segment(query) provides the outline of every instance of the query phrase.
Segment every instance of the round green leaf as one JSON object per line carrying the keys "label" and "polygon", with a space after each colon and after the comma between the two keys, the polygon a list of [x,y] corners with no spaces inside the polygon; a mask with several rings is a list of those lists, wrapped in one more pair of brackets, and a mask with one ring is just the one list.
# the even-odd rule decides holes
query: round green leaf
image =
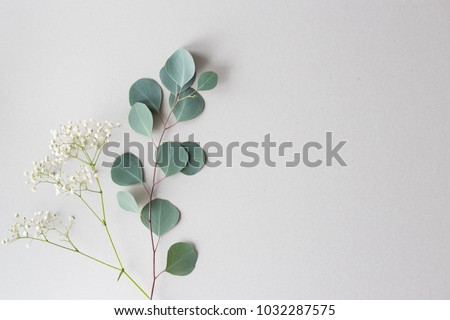
{"label": "round green leaf", "polygon": [[189,89],[185,91],[180,94],[179,100],[175,105],[175,96],[172,94],[170,95],[169,100],[170,105],[173,109],[173,113],[178,121],[187,121],[193,119],[202,113],[204,109],[205,102],[201,95],[193,89],[189,87]]}
{"label": "round green leaf", "polygon": [[175,95],[176,95],[179,90],[180,87],[176,84],[174,80],[170,77],[165,69],[165,67],[163,67],[160,71],[160,72],[159,76],[162,83],[169,91]]}
{"label": "round green leaf", "polygon": [[176,142],[164,142],[159,148],[157,152],[157,164],[162,170],[166,176],[170,176],[180,171],[185,168],[188,161],[188,153],[180,143]]}
{"label": "round green leaf", "polygon": [[204,72],[199,76],[198,85],[197,91],[201,91],[210,90],[215,88],[218,82],[218,76],[215,72],[209,71],[208,72]]}
{"label": "round green leaf", "polygon": [[137,102],[132,107],[129,113],[129,118],[128,116],[129,123],[132,129],[137,133],[150,137],[152,136],[153,122],[153,116],[151,112],[147,106],[143,103]]}
{"label": "round green leaf", "polygon": [[193,59],[191,55],[187,50],[182,48],[173,53],[166,62],[165,67],[166,72],[179,87],[183,87],[194,77],[195,71],[195,64]]}
{"label": "round green leaf", "polygon": [[178,86],[175,82],[167,73],[167,72],[164,67],[160,70],[160,77],[161,81],[166,88],[173,94],[175,95],[180,92],[182,92],[186,90],[194,83],[195,79],[195,74],[189,82],[183,86],[183,87],[180,91],[180,86]]}
{"label": "round green leaf", "polygon": [[[180,215],[179,211],[170,201],[163,199],[155,199],[151,201],[151,214],[152,232],[158,236],[161,236],[166,233],[171,229],[178,223]],[[150,224],[149,221],[149,209],[150,207],[148,203],[141,211],[141,221],[148,229]]]}
{"label": "round green leaf", "polygon": [[151,79],[139,79],[132,85],[129,91],[129,102],[132,107],[136,102],[140,102],[144,104],[153,112],[159,112],[160,110],[162,99],[162,90],[159,84],[155,80]]}
{"label": "round green leaf", "polygon": [[169,249],[167,257],[167,263],[165,271],[173,275],[182,276],[188,275],[194,270],[198,257],[197,253],[194,248],[192,244],[180,242],[172,245]]}
{"label": "round green leaf", "polygon": [[117,199],[120,207],[125,210],[128,211],[138,213],[139,209],[135,199],[131,193],[124,191],[119,191],[117,194]]}
{"label": "round green leaf", "polygon": [[112,166],[111,171],[111,176],[113,181],[117,184],[121,186],[127,186],[137,184],[143,182],[143,176],[142,167],[139,159],[134,154],[130,153],[124,153],[124,154],[116,158]]}
{"label": "round green leaf", "polygon": [[206,160],[206,156],[204,150],[200,146],[200,145],[194,142],[189,141],[181,143],[188,153],[188,158],[189,156],[188,162],[185,168],[180,171],[187,175],[193,175],[200,171],[204,165]]}

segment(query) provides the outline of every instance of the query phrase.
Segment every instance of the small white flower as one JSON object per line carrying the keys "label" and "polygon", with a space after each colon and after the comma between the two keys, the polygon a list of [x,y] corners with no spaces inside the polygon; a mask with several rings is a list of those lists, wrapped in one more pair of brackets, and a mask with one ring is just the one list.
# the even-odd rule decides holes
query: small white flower
{"label": "small white flower", "polygon": [[[28,182],[31,186],[31,191],[36,191],[36,186],[41,183],[47,183],[55,185],[56,195],[68,192],[77,194],[78,190],[81,192],[87,189],[88,184],[93,183],[92,177],[95,173],[89,165],[80,172],[68,176],[64,171],[64,165],[70,158],[78,158],[79,155],[88,154],[92,156],[97,154],[109,140],[112,129],[120,126],[109,121],[100,122],[91,119],[78,122],[69,121],[66,125],[61,125],[59,130],[51,130],[53,138],[50,142],[49,147],[51,151],[52,157],[46,156],[42,160],[33,162],[33,171],[24,173],[28,178]],[[83,161],[93,161],[88,158]]]}
{"label": "small white flower", "polygon": [[75,220],[75,218],[73,215],[69,216],[68,220],[69,219],[71,221]]}

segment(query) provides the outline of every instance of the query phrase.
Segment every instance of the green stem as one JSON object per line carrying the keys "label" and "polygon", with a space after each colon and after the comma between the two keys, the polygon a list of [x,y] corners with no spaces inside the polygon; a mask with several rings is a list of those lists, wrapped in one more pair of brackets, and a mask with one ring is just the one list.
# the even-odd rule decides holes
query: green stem
{"label": "green stem", "polygon": [[146,291],[142,289],[128,273],[124,270],[123,272],[132,283],[145,295],[147,299],[151,300],[151,297],[145,292]]}
{"label": "green stem", "polygon": [[[122,271],[127,277],[146,297],[146,298],[150,299],[149,295],[140,287],[137,283],[125,270],[113,240],[109,229],[107,224],[107,220],[103,192],[98,176],[95,179],[99,189],[98,193],[100,194],[103,219],[98,215],[81,195],[79,197],[88,208],[96,217],[100,221],[104,227],[108,236],[109,241],[119,264],[120,268],[113,266],[93,257],[81,252],[70,242],[75,249],[65,248],[74,252],[78,252],[84,256],[102,264],[112,268],[116,270]],[[95,164],[89,156],[85,150],[83,150],[86,156],[90,163],[89,164],[95,172]]]}
{"label": "green stem", "polygon": [[[123,267],[116,267],[103,261],[76,249],[73,249],[48,240],[34,238],[27,236],[29,237],[21,237],[17,239],[29,239],[34,240],[52,245],[59,248],[72,252],[77,253],[83,256],[101,264],[113,269],[119,271],[123,270],[123,272],[127,277],[144,295],[147,299],[150,299],[150,297],[138,284],[130,275],[130,274],[123,269]],[[69,240],[69,243],[75,248],[76,248],[73,244],[71,240]]]}
{"label": "green stem", "polygon": [[121,267],[123,268],[123,265],[120,258],[114,243],[112,238],[108,226],[107,228],[106,220],[104,225],[110,242],[117,259]]}
{"label": "green stem", "polygon": [[83,202],[87,207],[95,216],[102,224],[104,224],[104,220],[102,220],[92,208],[87,202],[81,195],[77,195]]}
{"label": "green stem", "polygon": [[79,251],[74,251],[88,258],[93,260],[94,261],[98,262],[104,265],[114,269],[117,270],[121,270],[121,268],[113,266],[100,260],[96,258]]}
{"label": "green stem", "polygon": [[99,179],[97,177],[95,178],[98,186],[101,200],[102,208],[103,220],[103,224],[107,233],[109,240],[117,259],[119,263],[123,270],[123,265],[120,258],[117,250],[111,235],[109,229],[107,225],[106,215],[104,199],[103,193]]}
{"label": "green stem", "polygon": [[80,251],[77,249],[70,248],[59,244],[49,240],[45,239],[34,238],[27,236],[29,237],[21,237],[18,239],[30,239],[34,241],[34,240],[49,244],[63,249],[82,255],[92,260],[97,262],[114,269],[117,270],[121,270],[121,268],[117,267],[116,267],[101,260],[91,256],[85,253]]}

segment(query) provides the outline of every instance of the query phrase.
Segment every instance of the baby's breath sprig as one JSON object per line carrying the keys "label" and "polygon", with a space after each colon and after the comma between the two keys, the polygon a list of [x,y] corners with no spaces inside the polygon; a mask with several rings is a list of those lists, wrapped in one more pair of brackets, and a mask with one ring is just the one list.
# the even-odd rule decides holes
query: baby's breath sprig
{"label": "baby's breath sprig", "polygon": [[[36,211],[31,218],[23,217],[18,214],[15,215],[15,220],[10,229],[11,235],[1,242],[10,243],[20,240],[28,240],[27,247],[34,241],[46,243],[81,255],[120,272],[120,276],[125,275],[148,299],[149,296],[126,271],[119,256],[108,226],[103,193],[97,169],[97,163],[102,152],[104,145],[108,143],[113,130],[121,125],[110,121],[99,122],[92,119],[78,122],[69,121],[66,125],[61,125],[59,130],[51,130],[53,138],[50,142],[51,155],[45,156],[42,160],[33,162],[33,171],[23,173],[29,179],[25,182],[31,186],[31,191],[36,191],[38,184],[50,184],[55,186],[56,195],[64,194],[77,196],[102,225],[106,232],[110,243],[116,257],[118,266],[104,261],[79,250],[71,239],[70,233],[75,217],[69,215],[67,224],[63,223],[56,213],[52,213],[48,211]],[[84,192],[91,192],[99,195],[101,213],[94,209],[94,205],[88,202],[84,196]],[[80,168],[74,171],[67,165],[71,161],[78,162]]]}
{"label": "baby's breath sprig", "polygon": [[[30,185],[32,191],[36,191],[36,187],[40,184],[53,184],[57,195],[65,193],[75,194],[81,197],[81,192],[86,191],[90,191],[89,186],[94,183],[95,178],[98,178],[98,174],[95,168],[103,147],[109,140],[112,130],[120,126],[120,124],[109,121],[99,122],[92,119],[81,121],[77,123],[70,121],[66,125],[61,125],[60,130],[51,130],[53,137],[50,143],[50,148],[52,156],[45,156],[42,160],[33,162],[33,171],[23,173],[29,179],[25,182]],[[81,162],[80,169],[68,175],[63,168],[69,159],[75,159]]]}
{"label": "baby's breath sprig", "polygon": [[[58,241],[71,243],[69,233],[76,217],[72,216],[68,217],[68,223],[66,224],[61,220],[58,214],[48,211],[35,211],[31,218],[22,216],[18,214],[15,214],[15,220],[10,229],[11,234],[9,238],[4,239],[2,243],[10,243],[22,239],[26,239],[30,240],[26,245],[28,248],[33,240],[40,241],[48,241],[53,240],[52,242]],[[56,237],[58,239],[52,239]]]}

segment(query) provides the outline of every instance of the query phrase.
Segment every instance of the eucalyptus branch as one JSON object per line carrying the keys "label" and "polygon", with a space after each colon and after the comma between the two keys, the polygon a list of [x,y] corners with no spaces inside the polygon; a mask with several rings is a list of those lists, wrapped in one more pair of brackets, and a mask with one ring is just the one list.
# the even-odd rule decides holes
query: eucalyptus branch
{"label": "eucalyptus branch", "polygon": [[[131,106],[128,118],[131,128],[137,133],[148,137],[154,145],[156,164],[153,168],[152,182],[148,187],[143,179],[143,168],[138,157],[131,153],[125,153],[115,159],[111,172],[112,180],[120,186],[128,186],[140,184],[144,187],[148,194],[149,201],[141,210],[132,194],[126,191],[118,191],[117,198],[120,206],[125,210],[138,213],[143,224],[149,229],[152,258],[152,277],[151,290],[149,296],[153,299],[156,281],[163,272],[181,276],[187,275],[194,270],[198,255],[192,244],[180,242],[171,246],[168,252],[166,268],[157,274],[156,267],[156,258],[161,237],[178,223],[180,214],[179,210],[168,200],[156,198],[155,194],[157,185],[168,177],[180,172],[187,175],[194,175],[200,171],[206,160],[205,153],[198,143],[190,141],[181,143],[172,141],[163,142],[168,130],[172,128],[178,123],[194,119],[202,113],[205,102],[199,91],[212,89],[216,86],[218,78],[214,72],[205,72],[200,74],[196,90],[191,87],[195,80],[195,66],[193,58],[187,50],[179,49],[166,62],[160,73],[161,82],[170,91],[169,102],[169,113],[165,120],[162,115],[162,90],[159,84],[153,79],[140,79],[131,86],[129,99]],[[157,144],[153,136],[153,125],[155,116],[164,125]],[[161,169],[165,176],[157,181],[157,166]],[[172,115],[176,119],[175,123],[169,124]]]}
{"label": "eucalyptus branch", "polygon": [[[157,278],[160,274],[164,272],[164,270],[156,276],[156,255],[158,247],[160,240],[160,236],[155,246],[154,238],[152,230],[153,230],[152,224],[151,205],[149,207],[149,219],[148,217],[152,249],[152,270],[153,278],[152,282],[150,295],[150,299],[153,299],[154,292]],[[174,103],[168,116],[164,122],[164,127],[162,132],[158,143],[156,147],[156,153],[155,158],[158,158],[158,153],[164,136],[168,129],[167,124],[169,122],[170,118],[173,113],[173,110],[179,100],[179,95],[178,93]],[[161,181],[165,179],[164,178],[156,182],[156,177],[157,173],[156,170],[157,166],[155,164],[153,172],[152,183],[151,188],[149,192],[149,202],[151,203],[153,199],[153,195],[155,190],[156,185]],[[145,181],[143,184],[145,185]]]}

